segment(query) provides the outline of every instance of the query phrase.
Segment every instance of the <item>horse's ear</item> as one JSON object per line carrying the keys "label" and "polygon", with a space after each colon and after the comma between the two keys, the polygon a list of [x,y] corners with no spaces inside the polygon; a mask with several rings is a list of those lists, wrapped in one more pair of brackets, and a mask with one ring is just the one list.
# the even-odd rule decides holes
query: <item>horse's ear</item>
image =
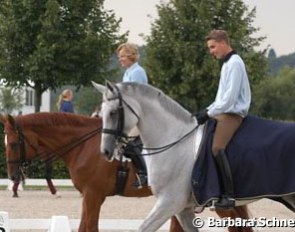
{"label": "horse's ear", "polygon": [[7,120],[6,116],[5,116],[1,114],[0,115],[0,123],[5,124]]}
{"label": "horse's ear", "polygon": [[9,114],[7,116],[8,123],[9,122],[13,128],[16,128],[16,124],[14,118],[14,117]]}
{"label": "horse's ear", "polygon": [[93,86],[101,93],[104,94],[106,90],[106,87],[103,85],[97,83],[93,81],[91,81]]}

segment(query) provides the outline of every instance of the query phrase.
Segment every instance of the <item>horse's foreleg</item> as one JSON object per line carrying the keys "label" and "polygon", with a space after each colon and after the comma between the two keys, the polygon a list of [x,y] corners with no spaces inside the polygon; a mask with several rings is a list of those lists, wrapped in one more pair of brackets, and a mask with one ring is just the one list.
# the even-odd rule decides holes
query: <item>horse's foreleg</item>
{"label": "horse's foreleg", "polygon": [[174,203],[172,202],[162,202],[158,200],[148,215],[143,222],[138,230],[138,232],[154,232],[158,230],[166,221],[176,213],[175,209],[170,206]]}
{"label": "horse's foreleg", "polygon": [[[249,212],[247,206],[245,205],[241,206],[238,206],[231,210],[223,210],[217,209],[216,212],[221,218],[225,217],[229,217],[233,219],[237,218],[248,219],[250,218]],[[250,227],[229,227],[228,230],[230,232],[253,232],[254,230]]]}
{"label": "horse's foreleg", "polygon": [[[169,218],[183,210],[183,207],[187,204],[187,200],[183,199],[180,198],[182,197],[171,198],[171,195],[167,196],[158,196],[157,202],[156,203],[142,224],[139,229],[138,232],[154,232],[158,230]],[[194,227],[194,230],[189,230],[183,229],[186,231],[196,231]]]}
{"label": "horse's foreleg", "polygon": [[279,202],[283,204],[290,210],[294,212],[295,212],[295,194],[291,195],[290,195],[275,199],[272,200],[277,200]]}
{"label": "horse's foreleg", "polygon": [[[98,223],[101,205],[102,205],[105,199],[105,195],[101,194],[100,196],[98,191],[84,191],[83,194],[83,203],[84,227],[82,225],[82,220],[80,226],[84,228],[85,228],[85,232],[97,232],[99,231],[98,227]],[[79,231],[80,232],[84,232],[83,230]]]}
{"label": "horse's foreleg", "polygon": [[195,217],[194,210],[194,208],[190,207],[188,208],[186,208],[183,210],[178,214],[177,215],[178,219],[183,227],[184,231],[198,231],[198,229],[193,225],[193,221]]}
{"label": "horse's foreleg", "polygon": [[78,232],[86,232],[86,221],[85,223],[86,217],[86,210],[85,208],[87,207],[84,207],[84,202],[82,202],[82,211],[80,223],[78,230]]}
{"label": "horse's foreleg", "polygon": [[184,232],[184,231],[181,226],[177,218],[175,217],[177,216],[173,216],[171,219],[170,223],[170,227],[169,231],[172,232]]}
{"label": "horse's foreleg", "polygon": [[13,193],[13,197],[19,197],[18,194],[18,189],[20,182],[18,181],[14,181],[13,184],[12,189]]}
{"label": "horse's foreleg", "polygon": [[56,190],[55,185],[54,187],[53,183],[51,179],[46,178],[46,181],[49,189],[52,195],[55,195],[57,191]]}

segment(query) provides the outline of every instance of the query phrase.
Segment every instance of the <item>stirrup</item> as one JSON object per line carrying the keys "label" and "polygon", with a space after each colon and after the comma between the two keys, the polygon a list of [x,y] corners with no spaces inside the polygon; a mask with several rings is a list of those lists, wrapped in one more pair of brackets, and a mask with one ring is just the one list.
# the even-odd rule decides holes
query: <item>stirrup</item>
{"label": "stirrup", "polygon": [[136,181],[131,185],[134,187],[138,189],[141,189],[143,186],[148,184],[147,174],[146,176],[146,174],[137,174],[136,177]]}
{"label": "stirrup", "polygon": [[223,195],[219,200],[220,201],[214,202],[214,205],[215,209],[227,209],[229,210],[234,208],[235,206],[235,199],[234,199],[229,196],[227,196]]}

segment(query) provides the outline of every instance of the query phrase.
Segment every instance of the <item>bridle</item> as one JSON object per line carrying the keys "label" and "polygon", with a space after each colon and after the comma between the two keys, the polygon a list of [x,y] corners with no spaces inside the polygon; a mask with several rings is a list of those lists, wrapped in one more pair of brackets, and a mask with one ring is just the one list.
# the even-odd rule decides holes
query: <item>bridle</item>
{"label": "bridle", "polygon": [[13,160],[7,159],[7,163],[10,164],[17,164],[17,170],[14,177],[16,177],[18,181],[19,180],[23,181],[25,178],[25,170],[29,165],[29,161],[26,159],[27,155],[26,156],[25,142],[27,142],[32,148],[34,150],[37,152],[37,148],[34,147],[26,138],[21,129],[17,124],[14,129],[16,133],[18,136],[18,140],[16,144],[19,151],[19,159],[15,160]]}
{"label": "bridle", "polygon": [[[27,138],[21,130],[20,126],[16,125],[14,129],[18,136],[18,140],[16,144],[19,150],[19,159],[13,160],[7,159],[8,164],[18,164],[16,175],[15,177],[19,178],[20,180],[24,180],[25,176],[25,169],[36,164],[38,160],[42,160],[43,162],[54,161],[61,157],[76,147],[80,144],[86,141],[97,134],[101,132],[101,127],[95,129],[83,135],[75,140],[63,145],[52,151],[48,153],[42,152],[38,153],[38,148],[33,145]],[[35,153],[32,159],[28,159],[25,144],[26,143],[33,149]]]}
{"label": "bridle", "polygon": [[[102,133],[114,135],[115,137],[116,144],[127,144],[128,140],[134,138],[133,136],[131,137],[125,134],[123,130],[124,130],[124,119],[125,121],[124,109],[123,104],[126,105],[129,110],[136,116],[139,121],[141,119],[140,118],[133,108],[123,99],[122,95],[118,86],[114,85],[112,88],[112,86],[108,86],[109,90],[114,93],[114,91],[113,87],[115,88],[117,92],[117,96],[115,96],[111,98],[107,98],[108,101],[117,100],[118,98],[119,102],[119,105],[117,110],[118,112],[118,119],[117,128],[116,130],[104,128],[102,129]],[[146,154],[140,154],[143,156],[148,156],[158,154],[165,151],[169,149],[180,142],[186,138],[196,130],[199,126],[198,123],[194,128],[177,140],[173,142],[163,146],[155,148],[151,148],[143,147],[142,149],[146,150],[147,151],[153,151]]]}
{"label": "bridle", "polygon": [[[118,120],[116,129],[113,129],[103,128],[101,133],[114,135],[117,145],[119,142],[124,143],[126,144],[129,139],[134,138],[133,136],[128,136],[125,132],[124,134],[125,118],[124,109],[123,104],[127,106],[127,108],[137,117],[138,121],[140,118],[133,108],[124,100],[120,91],[118,87],[115,84],[114,88],[115,88],[117,92],[117,96],[111,98],[107,98],[108,101],[117,100],[119,101],[119,104],[117,110],[118,116]],[[111,87],[109,87],[112,92],[114,92],[114,89]]]}

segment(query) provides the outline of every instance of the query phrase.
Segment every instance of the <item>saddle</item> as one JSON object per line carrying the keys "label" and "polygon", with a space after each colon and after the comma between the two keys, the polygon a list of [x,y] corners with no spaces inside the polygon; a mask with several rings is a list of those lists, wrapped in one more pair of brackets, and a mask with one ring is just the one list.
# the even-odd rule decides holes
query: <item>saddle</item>
{"label": "saddle", "polygon": [[[295,123],[274,121],[260,118],[253,116],[247,116],[226,149],[227,154],[232,172],[235,191],[234,198],[238,200],[253,200],[263,198],[261,197],[271,198],[295,193]],[[199,150],[199,154],[193,169],[191,181],[193,197],[197,205],[204,206],[209,205],[212,200],[217,200],[222,193],[217,169],[212,152],[212,142],[216,124],[216,120],[209,120],[206,126],[207,128],[203,140],[204,142]]]}

